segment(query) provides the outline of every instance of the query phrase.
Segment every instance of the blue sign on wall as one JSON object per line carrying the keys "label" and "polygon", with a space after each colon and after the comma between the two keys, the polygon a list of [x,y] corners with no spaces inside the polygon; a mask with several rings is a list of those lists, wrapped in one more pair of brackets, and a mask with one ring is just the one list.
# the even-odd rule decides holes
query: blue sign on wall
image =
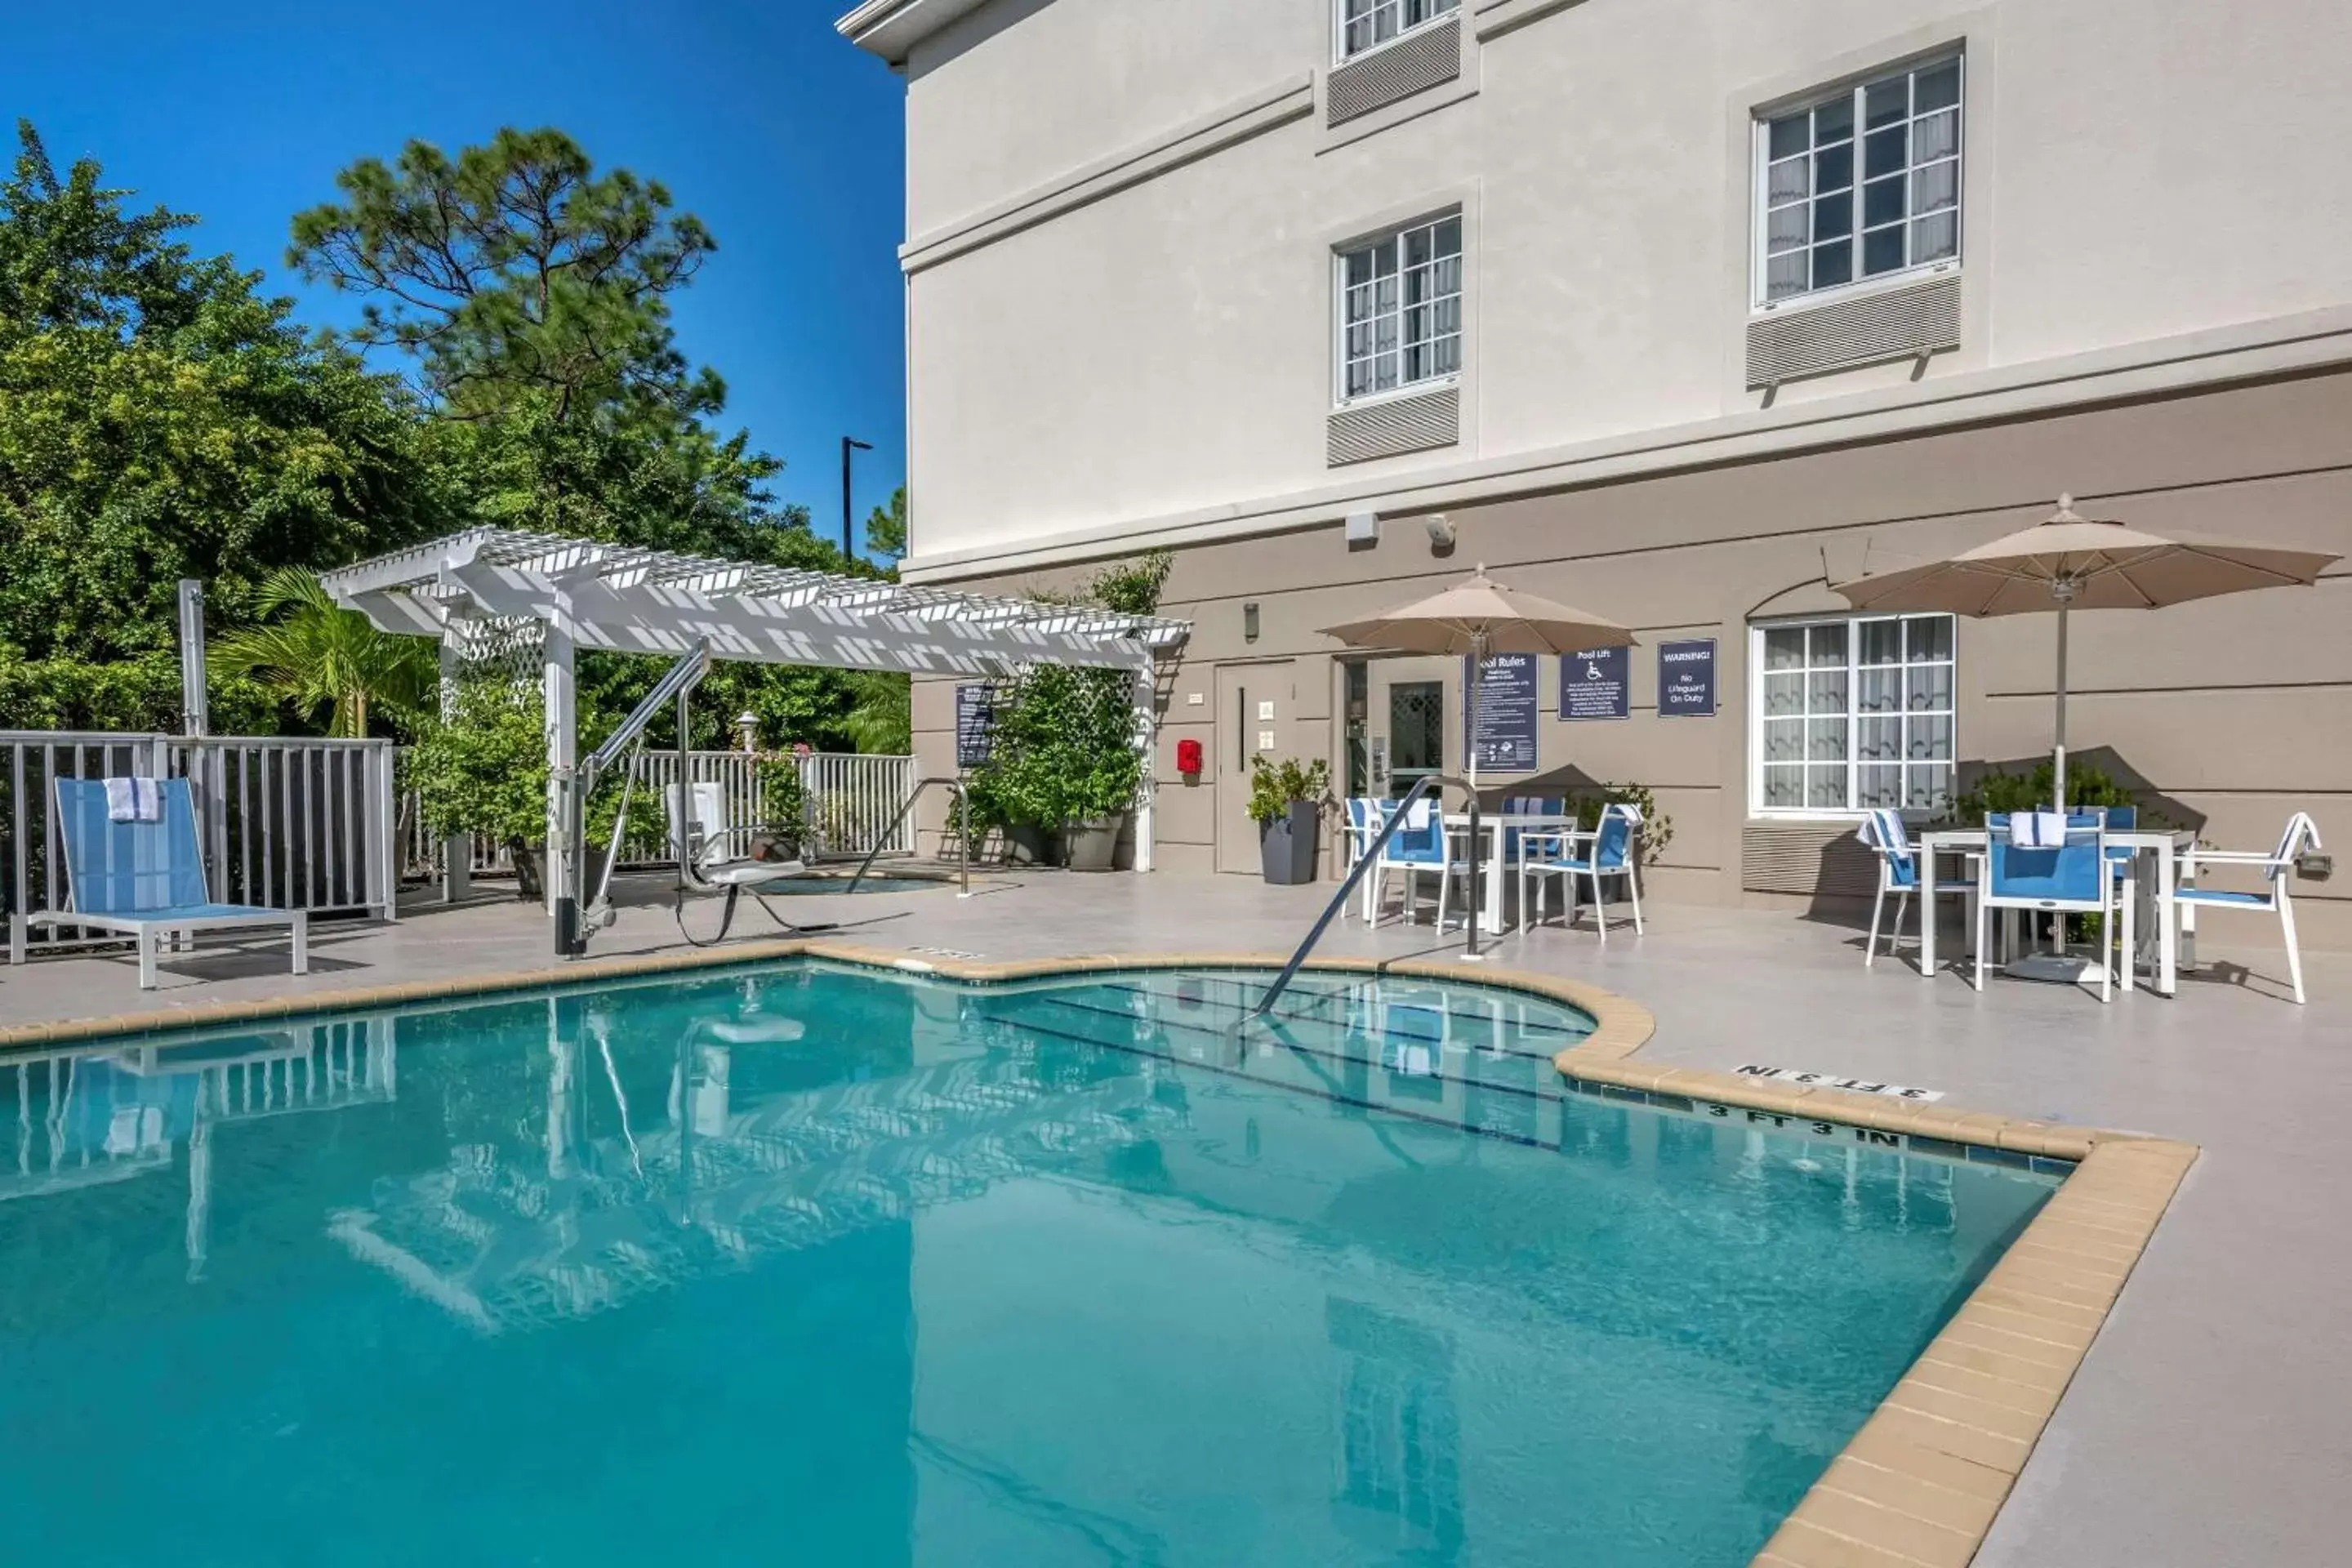
{"label": "blue sign on wall", "polygon": [[1537,766],[1537,656],[1527,654],[1492,655],[1486,660],[1479,689],[1476,731],[1471,738],[1480,772],[1533,772]]}
{"label": "blue sign on wall", "polygon": [[1624,647],[1608,647],[1563,655],[1560,661],[1561,679],[1559,715],[1563,721],[1622,720],[1630,715],[1631,649]]}
{"label": "blue sign on wall", "polygon": [[1659,644],[1658,713],[1661,717],[1713,716],[1717,707],[1717,645],[1714,639],[1696,639]]}
{"label": "blue sign on wall", "polygon": [[962,768],[979,767],[988,762],[991,749],[994,686],[984,684],[959,685],[956,689],[956,737],[958,767]]}

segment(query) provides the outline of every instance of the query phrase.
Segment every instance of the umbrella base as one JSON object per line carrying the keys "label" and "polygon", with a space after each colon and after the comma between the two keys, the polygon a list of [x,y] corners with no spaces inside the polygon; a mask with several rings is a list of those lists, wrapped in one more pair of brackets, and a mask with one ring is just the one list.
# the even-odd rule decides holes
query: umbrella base
{"label": "umbrella base", "polygon": [[2031,954],[2015,960],[2005,965],[2004,973],[2011,978],[2059,984],[2079,984],[2084,977],[2093,973],[2095,966],[2092,960],[2068,954],[2045,952]]}

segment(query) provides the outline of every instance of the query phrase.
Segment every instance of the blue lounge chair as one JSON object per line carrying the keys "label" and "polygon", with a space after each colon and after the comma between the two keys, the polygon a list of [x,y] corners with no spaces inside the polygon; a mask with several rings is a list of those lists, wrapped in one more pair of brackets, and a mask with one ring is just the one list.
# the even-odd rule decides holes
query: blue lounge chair
{"label": "blue lounge chair", "polygon": [[212,930],[290,925],[292,973],[308,973],[308,912],[212,901],[198,838],[190,785],[184,778],[160,781],[160,816],[152,821],[111,821],[103,780],[60,778],[55,782],[57,821],[68,878],[68,909],[31,913],[29,924],[83,927],[131,934],[136,939],[141,988],[156,986],[157,938]]}

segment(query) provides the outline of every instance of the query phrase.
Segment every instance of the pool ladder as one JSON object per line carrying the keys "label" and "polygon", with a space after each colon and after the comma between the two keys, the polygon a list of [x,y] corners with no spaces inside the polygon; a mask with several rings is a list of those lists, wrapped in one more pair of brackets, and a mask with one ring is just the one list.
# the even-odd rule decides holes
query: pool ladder
{"label": "pool ladder", "polygon": [[[1475,955],[1477,936],[1477,854],[1480,834],[1478,799],[1463,780],[1431,773],[1419,779],[1390,813],[1380,832],[1364,849],[1305,939],[1253,1011],[1253,1016],[1265,1016],[1289,984],[1365,875],[1376,868],[1380,853],[1405,822],[1412,807],[1418,802],[1435,795],[1442,787],[1451,785],[1463,789],[1469,799],[1471,869],[1467,915],[1468,952]],[[1443,826],[1440,823],[1440,843],[1444,842]]]}
{"label": "pool ladder", "polygon": [[926,790],[935,786],[950,789],[956,796],[958,806],[958,830],[961,867],[961,899],[971,897],[970,879],[971,858],[969,797],[966,787],[960,779],[940,776],[919,779],[887,827],[866,854],[844,894],[854,894],[885,845],[893,842],[900,826]]}

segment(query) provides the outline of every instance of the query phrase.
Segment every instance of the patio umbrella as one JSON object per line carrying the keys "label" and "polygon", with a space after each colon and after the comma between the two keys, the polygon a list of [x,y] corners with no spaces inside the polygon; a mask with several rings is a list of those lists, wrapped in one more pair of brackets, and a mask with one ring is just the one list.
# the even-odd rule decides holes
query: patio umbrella
{"label": "patio umbrella", "polygon": [[1638,640],[1630,629],[1608,618],[1510,588],[1487,577],[1482,563],[1466,582],[1370,618],[1325,629],[1323,634],[1354,647],[1420,654],[1464,657],[1471,659],[1468,704],[1471,874],[1465,952],[1476,957],[1479,825],[1476,736],[1483,662],[1492,653],[1562,654],[1593,647],[1631,646]]}
{"label": "patio umbrella", "polygon": [[1941,612],[1979,617],[2055,610],[2058,616],[2054,751],[2054,809],[2065,811],[2068,616],[2075,609],[2153,609],[2201,598],[2267,587],[2310,584],[2339,555],[2209,538],[2168,538],[2075,513],[2071,495],[2061,495],[2056,513],[2042,522],[1942,561],[1833,585],[1856,609],[1895,612]]}

